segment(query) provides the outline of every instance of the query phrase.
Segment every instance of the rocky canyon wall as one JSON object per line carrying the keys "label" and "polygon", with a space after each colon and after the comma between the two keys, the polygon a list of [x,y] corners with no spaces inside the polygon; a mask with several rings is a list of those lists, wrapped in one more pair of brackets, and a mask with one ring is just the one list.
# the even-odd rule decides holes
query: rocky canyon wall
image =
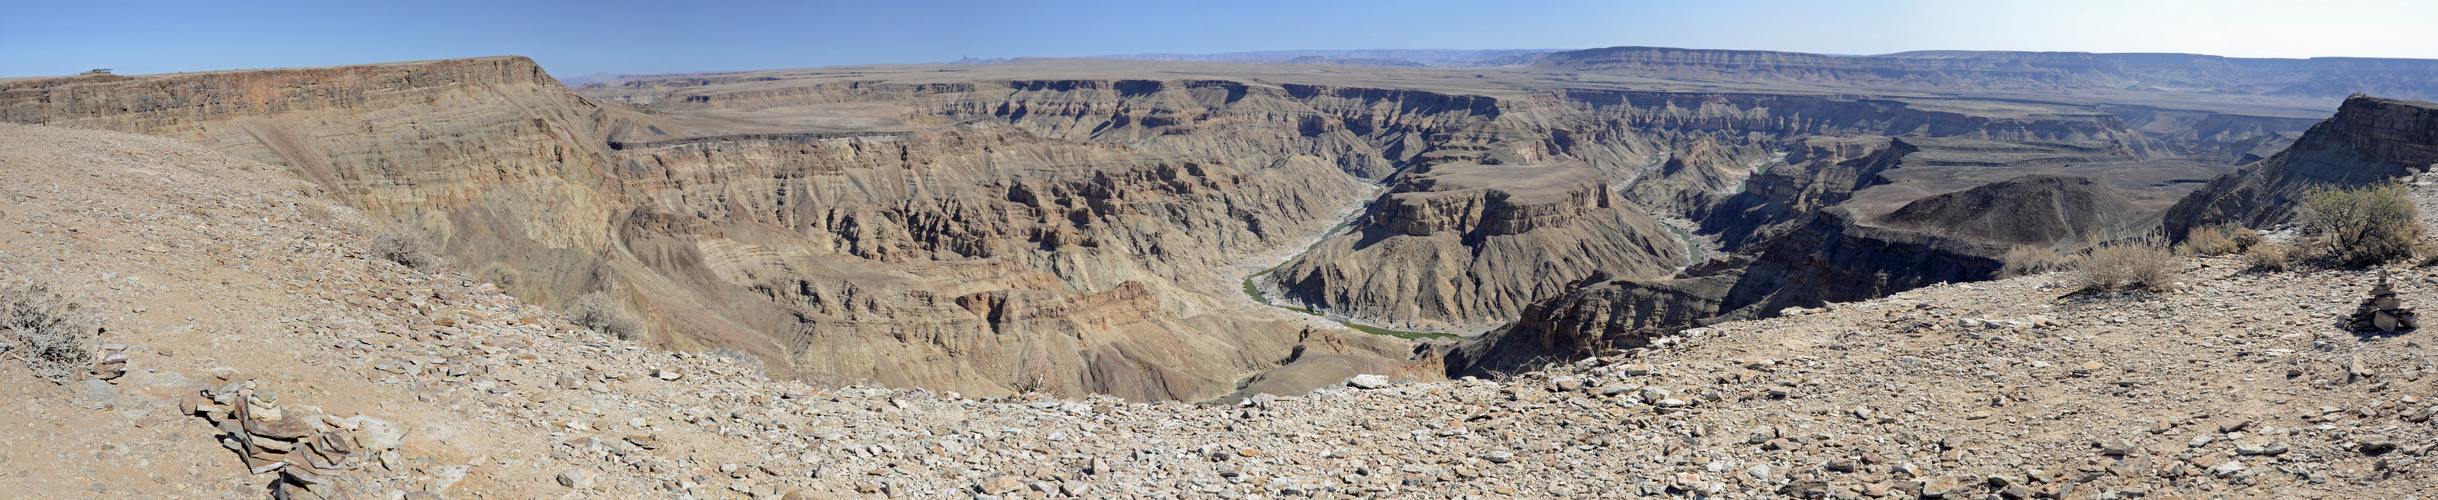
{"label": "rocky canyon wall", "polygon": [[1336,313],[1370,324],[1413,330],[1478,332],[1507,323],[1531,300],[1564,292],[1571,283],[1599,271],[1643,276],[1669,274],[1687,259],[1685,244],[1640,209],[1613,199],[1613,191],[1598,172],[1577,162],[1541,166],[1450,164],[1416,167],[1354,224],[1355,232],[1323,242],[1269,274],[1284,301]]}
{"label": "rocky canyon wall", "polygon": [[841,383],[864,380],[986,394],[1032,389],[1073,394],[1101,392],[1139,399],[1201,399],[1232,391],[1237,380],[1289,356],[1302,327],[1229,313],[1226,302],[1183,289],[1208,287],[1210,268],[1331,224],[1324,216],[1362,191],[1361,183],[1320,158],[1281,153],[1255,159],[1194,157],[1115,145],[1066,142],[1002,124],[980,123],[916,130],[839,130],[732,122],[601,104],[569,93],[521,57],[329,68],[9,82],[0,102],[8,121],[121,129],[181,138],[288,166],[348,202],[420,228],[441,244],[452,265],[469,268],[536,302],[561,304],[582,292],[609,293],[652,326],[654,342],[676,349],[732,348],[767,359],[772,374]]}
{"label": "rocky canyon wall", "polygon": [[108,129],[176,138],[291,169],[338,199],[436,234],[457,266],[482,273],[537,303],[560,305],[582,291],[608,235],[607,217],[623,204],[621,188],[607,167],[596,124],[617,119],[618,113],[566,92],[527,58],[503,57],[308,69],[216,72],[142,76],[89,76],[14,80],[0,85],[0,121]]}
{"label": "rocky canyon wall", "polygon": [[[1390,186],[1346,232],[1272,274],[1300,300],[1329,312],[1387,321],[1484,327],[1520,319],[1539,328],[1655,329],[1703,318],[1875,294],[1934,279],[1970,279],[1985,264],[1971,251],[1863,227],[1828,209],[1909,156],[1915,139],[2110,145],[2112,155],[2178,154],[2160,139],[2103,112],[1982,113],[1969,106],[1822,93],[1678,92],[1312,77],[1112,76],[1045,70],[975,77],[919,68],[847,78],[752,74],[680,77],[574,94],[525,58],[508,57],[307,69],[0,81],[0,120],[104,128],[175,137],[287,167],[339,199],[432,236],[450,261],[530,301],[562,308],[580,294],[603,293],[650,326],[649,342],[674,349],[732,349],[762,358],[772,375],[836,384],[867,380],[992,396],[1025,390],[1195,401],[1221,395],[1307,351],[1365,358],[1345,366],[1436,364],[1435,350],[1309,324],[1240,297],[1232,280],[1257,258],[1298,249],[1378,185]],[[1740,255],[1675,274],[1688,252],[1652,215],[1684,215],[1735,239]],[[1534,306],[1603,282],[1653,285],[1563,307]],[[1554,311],[1598,310],[1613,314],[1597,322]],[[1785,167],[1752,167],[1785,152]]]}
{"label": "rocky canyon wall", "polygon": [[2165,214],[2166,233],[2178,238],[2194,228],[2217,224],[2233,224],[2255,228],[2270,228],[2290,221],[2304,194],[2316,187],[2352,187],[2381,182],[2438,167],[2438,106],[2428,102],[2357,95],[2345,101],[2336,115],[2315,125],[2281,153],[2211,179],[2207,185],[2180,201]]}

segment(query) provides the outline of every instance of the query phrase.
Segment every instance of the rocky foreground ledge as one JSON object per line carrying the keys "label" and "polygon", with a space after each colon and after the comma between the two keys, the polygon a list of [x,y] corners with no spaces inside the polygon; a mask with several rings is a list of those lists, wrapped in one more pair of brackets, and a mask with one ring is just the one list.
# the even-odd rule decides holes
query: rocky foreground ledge
{"label": "rocky foreground ledge", "polygon": [[[1361,384],[1223,406],[1036,397],[979,400],[917,389],[813,386],[758,377],[752,361],[709,353],[666,352],[588,331],[448,270],[418,271],[369,257],[358,216],[309,196],[267,167],[155,138],[12,125],[0,131],[0,268],[75,291],[101,318],[116,377],[53,385],[8,362],[1,373],[0,490],[70,497],[197,498],[1374,498],[2406,498],[2432,489],[2434,357],[2426,331],[2361,337],[2337,327],[2377,277],[2366,272],[2249,273],[2227,258],[2188,261],[2181,292],[2106,297],[2070,296],[2055,275],[1941,286],[1769,320],[1719,324],[1645,348],[1492,379],[1421,382],[1361,378]],[[2409,303],[2438,296],[2438,269],[2397,269],[2395,287]]]}

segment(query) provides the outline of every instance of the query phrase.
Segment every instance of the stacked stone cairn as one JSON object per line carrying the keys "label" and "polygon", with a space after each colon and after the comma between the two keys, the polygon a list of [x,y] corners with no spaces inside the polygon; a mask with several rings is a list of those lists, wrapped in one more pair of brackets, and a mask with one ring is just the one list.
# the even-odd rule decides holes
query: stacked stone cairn
{"label": "stacked stone cairn", "polygon": [[[219,428],[221,444],[239,456],[253,475],[279,474],[272,484],[273,499],[290,500],[348,498],[356,478],[343,476],[375,458],[385,468],[396,468],[396,448],[405,435],[404,428],[392,422],[365,416],[345,418],[323,415],[309,408],[282,408],[276,391],[259,387],[253,381],[224,376],[214,379],[215,387],[182,402],[185,414],[203,416]],[[464,473],[460,470],[435,474],[442,492]]]}
{"label": "stacked stone cairn", "polygon": [[2349,326],[2353,331],[2371,331],[2392,332],[2417,328],[2416,314],[2413,309],[2404,307],[2399,295],[2389,284],[2387,271],[2380,271],[2380,280],[2373,288],[2350,319]]}

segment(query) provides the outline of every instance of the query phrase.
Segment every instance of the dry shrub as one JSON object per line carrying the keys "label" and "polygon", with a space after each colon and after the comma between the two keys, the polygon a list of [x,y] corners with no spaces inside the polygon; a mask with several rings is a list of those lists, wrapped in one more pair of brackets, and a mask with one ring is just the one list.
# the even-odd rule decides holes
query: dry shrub
{"label": "dry shrub", "polygon": [[[739,365],[753,374],[767,376],[766,365],[761,357],[737,349],[726,347],[717,347],[708,352],[714,357],[727,359],[732,363]],[[1039,392],[1037,388],[1024,392]],[[1038,377],[1035,384],[1039,384]]]}
{"label": "dry shrub", "polygon": [[[2175,248],[2178,255],[2203,256],[2216,256],[2237,253],[2243,251],[2247,245],[2238,240],[2234,232],[2251,230],[2228,226],[2206,226],[2189,231],[2184,241]],[[2256,231],[2251,233],[2256,240],[2258,236]]]}
{"label": "dry shrub", "polygon": [[2365,267],[2410,257],[2413,244],[2422,231],[2417,209],[2407,197],[2404,185],[2392,182],[2350,189],[2318,188],[2304,194],[2307,226],[2338,264],[2350,267]]}
{"label": "dry shrub", "polygon": [[2240,251],[2248,250],[2258,245],[2267,243],[2267,237],[2259,231],[2239,226],[2227,225],[2226,227],[2230,228],[2227,232],[2236,244]]}
{"label": "dry shrub", "polygon": [[2253,245],[2243,253],[2252,270],[2267,272],[2282,272],[2290,269],[2290,262],[2294,256],[2293,249],[2283,244],[2265,242]]}
{"label": "dry shrub", "polygon": [[0,278],[0,329],[5,329],[6,336],[0,336],[0,356],[23,361],[35,375],[62,383],[78,377],[95,362],[93,318],[83,311],[81,305],[64,295],[53,291],[48,283],[37,281],[20,284],[11,279]]}
{"label": "dry shrub", "polygon": [[2105,244],[2073,259],[2073,279],[2076,287],[2087,290],[2114,290],[2139,288],[2163,291],[2168,286],[2177,266],[2175,255],[2155,239],[2144,238]]}
{"label": "dry shrub", "polygon": [[419,232],[411,226],[399,225],[374,236],[370,243],[370,249],[374,257],[398,263],[415,269],[426,270],[438,263],[438,259],[431,255],[428,250],[428,245]]}
{"label": "dry shrub", "polygon": [[625,340],[640,340],[644,332],[642,323],[624,312],[605,294],[597,291],[580,296],[574,305],[570,320],[580,326]]}
{"label": "dry shrub", "polygon": [[310,221],[327,224],[332,222],[336,215],[328,206],[315,202],[299,202],[297,206],[300,216]]}
{"label": "dry shrub", "polygon": [[2005,263],[2002,276],[2021,276],[2034,275],[2063,270],[2070,268],[2070,258],[2051,247],[2018,246],[2009,250],[2002,258]]}

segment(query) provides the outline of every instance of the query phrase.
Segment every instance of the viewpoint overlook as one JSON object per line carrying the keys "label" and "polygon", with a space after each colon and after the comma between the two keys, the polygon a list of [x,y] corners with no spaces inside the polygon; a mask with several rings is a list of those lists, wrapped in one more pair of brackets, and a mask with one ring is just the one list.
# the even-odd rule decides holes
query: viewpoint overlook
{"label": "viewpoint overlook", "polygon": [[[517,56],[290,69],[0,79],[0,257],[14,340],[6,390],[26,407],[0,424],[48,447],[0,452],[0,487],[97,497],[456,498],[1207,498],[2400,498],[2432,491],[2433,340],[2395,322],[2438,287],[2430,231],[2395,236],[2400,256],[2363,264],[2344,236],[2322,232],[2331,193],[2392,192],[2411,228],[2438,214],[2438,60],[1960,51],[1862,56],[1615,46],[1589,50],[1327,51],[992,60],[561,79]],[[2160,255],[2138,287],[2084,279],[2101,255],[2138,246]],[[92,331],[47,352],[25,333],[69,324]],[[2405,305],[2361,301],[2376,284]],[[2355,315],[2387,330],[2354,334]]]}

